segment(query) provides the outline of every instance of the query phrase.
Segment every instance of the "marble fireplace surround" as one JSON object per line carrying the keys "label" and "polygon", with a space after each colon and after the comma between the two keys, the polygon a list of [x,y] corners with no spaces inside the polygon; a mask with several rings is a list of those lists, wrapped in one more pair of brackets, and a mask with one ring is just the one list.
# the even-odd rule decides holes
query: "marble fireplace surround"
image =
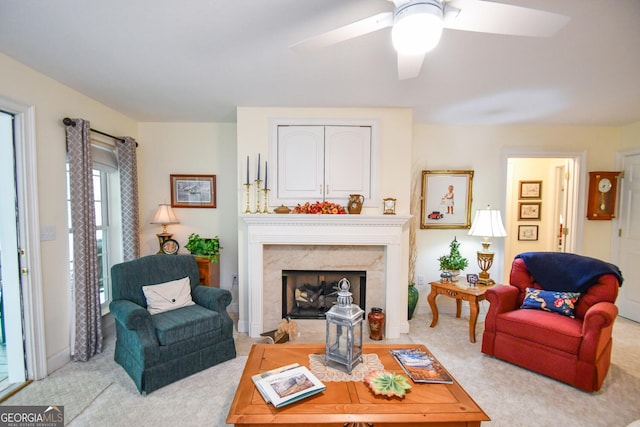
{"label": "marble fireplace surround", "polygon": [[[407,291],[406,280],[402,280],[403,270],[403,229],[411,217],[400,215],[275,215],[246,214],[241,217],[247,225],[247,287],[245,295],[248,300],[247,318],[240,321],[239,325],[246,324],[250,337],[259,337],[260,333],[274,327],[275,317],[281,316],[280,299],[272,301],[273,297],[281,293],[281,270],[292,266],[275,265],[273,260],[290,251],[304,251],[295,257],[306,259],[309,252],[323,254],[331,252],[354,250],[358,257],[362,254],[365,267],[381,259],[382,265],[374,267],[373,277],[367,276],[367,302],[383,307],[386,314],[385,337],[398,338],[401,333],[409,332],[407,317]],[[336,261],[329,260],[327,265],[321,267],[336,268]],[[377,275],[380,289],[370,288],[375,285]],[[347,259],[346,255],[339,258]],[[349,263],[349,268],[355,267]]]}

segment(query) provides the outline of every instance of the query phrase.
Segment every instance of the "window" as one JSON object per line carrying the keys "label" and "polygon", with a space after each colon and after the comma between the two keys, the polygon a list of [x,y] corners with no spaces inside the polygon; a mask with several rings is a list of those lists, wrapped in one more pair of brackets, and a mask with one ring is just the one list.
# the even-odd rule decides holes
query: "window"
{"label": "window", "polygon": [[[112,299],[111,294],[111,287],[110,268],[113,263],[121,261],[121,239],[118,234],[119,228],[119,183],[115,153],[110,149],[96,142],[92,148],[92,156],[94,164],[93,175],[94,204],[95,212],[100,301],[103,314],[108,311],[108,306]],[[73,232],[71,218],[71,207],[69,177],[69,167],[68,162],[66,166],[67,186],[67,194],[69,241],[70,276],[73,284],[74,267],[73,262]]]}

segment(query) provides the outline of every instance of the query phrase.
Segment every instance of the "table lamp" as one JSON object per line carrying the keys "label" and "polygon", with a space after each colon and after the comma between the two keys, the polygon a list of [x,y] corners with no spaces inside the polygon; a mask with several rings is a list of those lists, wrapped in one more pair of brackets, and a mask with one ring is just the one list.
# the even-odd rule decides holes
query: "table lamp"
{"label": "table lamp", "polygon": [[468,234],[474,236],[483,237],[482,245],[483,249],[477,252],[477,261],[481,271],[478,278],[478,283],[487,285],[496,283],[490,277],[488,271],[492,265],[495,253],[489,250],[491,243],[489,240],[490,237],[506,237],[507,234],[502,222],[500,210],[491,210],[489,206],[485,210],[477,210],[473,224]]}
{"label": "table lamp", "polygon": [[167,231],[167,225],[172,224],[176,224],[180,223],[170,205],[166,204],[159,204],[158,208],[150,224],[160,224],[163,226],[162,233],[156,234],[158,238],[160,247],[158,253],[163,253],[162,248],[163,243],[173,235]]}

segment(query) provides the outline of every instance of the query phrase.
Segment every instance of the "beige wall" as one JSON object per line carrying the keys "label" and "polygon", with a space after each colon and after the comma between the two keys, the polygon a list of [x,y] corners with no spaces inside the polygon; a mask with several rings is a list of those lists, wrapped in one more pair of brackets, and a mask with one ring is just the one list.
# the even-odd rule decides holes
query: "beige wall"
{"label": "beige wall", "polygon": [[[548,150],[586,152],[586,170],[612,170],[615,165],[615,153],[618,147],[619,128],[609,127],[533,126],[454,126],[413,124],[412,174],[420,174],[421,170],[439,170],[443,169],[460,170],[474,169],[472,213],[489,205],[502,209],[506,186],[501,177],[506,176],[504,150]],[[418,230],[417,237],[418,257],[415,276],[424,276],[427,286],[418,285],[422,296],[429,292],[428,282],[439,278],[437,258],[448,250],[448,243],[455,237],[462,242],[461,251],[470,261],[469,272],[477,272],[476,252],[480,247],[480,239],[467,236],[467,230],[460,229],[448,230]],[[582,254],[609,260],[611,225],[610,221],[584,221]],[[503,251],[504,243],[494,243],[493,247],[496,251],[496,262],[490,272],[493,278],[503,278],[502,270],[509,268],[511,260],[504,261]]]}
{"label": "beige wall", "polygon": [[196,233],[203,237],[219,236],[222,248],[220,260],[221,278],[221,287],[232,289],[232,276],[237,273],[237,222],[236,199],[237,195],[236,164],[236,125],[228,123],[139,123],[138,167],[140,200],[141,248],[142,256],[158,252],[158,240],[155,234],[161,232],[161,225],[149,224],[159,203],[170,203],[170,174],[197,174],[216,175],[216,208],[173,208],[181,224],[169,225],[168,230],[180,244],[180,253],[189,253],[183,247],[191,233]]}
{"label": "beige wall", "polygon": [[622,150],[627,149],[640,147],[640,121],[632,124],[620,128],[620,143],[618,148]]}
{"label": "beige wall", "polygon": [[65,164],[66,160],[65,133],[61,120],[65,117],[90,119],[92,127],[113,134],[137,137],[137,123],[129,118],[46,76],[26,67],[0,53],[0,68],[2,76],[0,80],[0,95],[23,104],[35,106],[35,122],[38,175],[39,222],[41,227],[55,227],[55,241],[41,241],[41,260],[46,349],[50,372],[69,360],[70,332],[70,297],[68,247]]}

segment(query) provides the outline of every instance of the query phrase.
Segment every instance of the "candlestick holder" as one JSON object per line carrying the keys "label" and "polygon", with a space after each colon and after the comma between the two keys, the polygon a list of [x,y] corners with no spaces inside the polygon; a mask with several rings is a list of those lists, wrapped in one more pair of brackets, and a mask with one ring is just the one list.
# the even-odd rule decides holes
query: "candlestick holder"
{"label": "candlestick holder", "polygon": [[268,208],[268,192],[271,190],[267,188],[265,188],[263,189],[264,195],[264,209],[262,213],[267,214],[269,213]]}
{"label": "candlestick holder", "polygon": [[260,186],[262,182],[262,180],[258,179],[255,180],[256,186],[256,209],[255,213],[261,213],[261,209],[260,190]]}
{"label": "candlestick holder", "polygon": [[247,214],[251,213],[250,206],[250,190],[251,184],[249,183],[245,183],[247,184],[242,184],[245,186],[246,190],[246,208],[244,212],[246,214]]}

